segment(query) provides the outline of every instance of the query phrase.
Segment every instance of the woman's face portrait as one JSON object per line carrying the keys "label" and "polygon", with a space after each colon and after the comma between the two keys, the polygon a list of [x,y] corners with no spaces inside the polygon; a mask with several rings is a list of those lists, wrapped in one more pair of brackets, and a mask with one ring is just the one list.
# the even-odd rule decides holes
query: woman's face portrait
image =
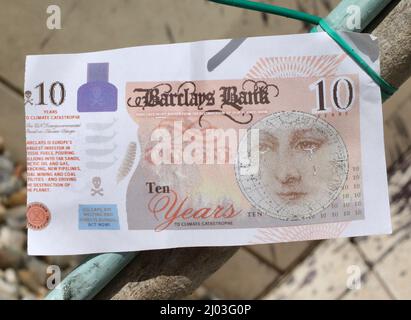
{"label": "woman's face portrait", "polygon": [[324,121],[310,114],[299,112],[279,112],[257,122],[252,128],[259,128],[259,173],[254,176],[239,176],[240,184],[243,192],[253,205],[265,213],[283,220],[297,220],[310,217],[329,206],[333,200],[337,197],[345,182],[348,169],[348,158],[344,143],[335,129]]}

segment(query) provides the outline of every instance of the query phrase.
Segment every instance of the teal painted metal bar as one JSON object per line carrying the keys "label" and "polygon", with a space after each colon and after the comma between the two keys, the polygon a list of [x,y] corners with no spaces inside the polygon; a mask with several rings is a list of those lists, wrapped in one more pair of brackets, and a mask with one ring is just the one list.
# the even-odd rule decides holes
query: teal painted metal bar
{"label": "teal painted metal bar", "polygon": [[[45,299],[50,300],[74,300],[91,299],[103,288],[132,260],[136,257],[137,252],[129,252],[125,253],[110,253],[97,255],[92,257],[78,267],[72,272],[53,290],[49,293]],[[361,10],[361,28],[355,31],[361,31],[392,1],[388,0],[343,0],[325,19],[335,30],[348,30],[346,23],[348,16],[348,8],[352,5],[358,6]],[[320,31],[319,26],[313,28],[312,32]],[[301,18],[308,18],[305,13]]]}
{"label": "teal painted metal bar", "polygon": [[[376,17],[392,0],[370,0],[366,1],[362,0],[344,0],[339,3],[336,7],[325,19],[335,30],[348,31],[362,32]],[[351,6],[354,6],[360,10],[360,25],[359,29],[352,30],[347,27],[347,20],[352,12],[350,9]],[[321,27],[314,26],[312,32],[321,31]]]}
{"label": "teal painted metal bar", "polygon": [[107,285],[136,255],[135,251],[125,253],[110,253],[97,255],[90,258],[85,262],[79,266],[73,271],[53,290],[47,295],[46,300],[87,300],[91,299]]}

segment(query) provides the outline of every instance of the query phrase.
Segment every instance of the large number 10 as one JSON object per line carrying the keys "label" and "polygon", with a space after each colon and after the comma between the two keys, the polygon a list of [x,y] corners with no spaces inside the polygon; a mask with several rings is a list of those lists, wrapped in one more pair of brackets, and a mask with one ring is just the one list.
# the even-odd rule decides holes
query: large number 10
{"label": "large number 10", "polygon": [[[51,103],[56,106],[59,106],[64,102],[65,98],[65,88],[63,84],[59,82],[54,82],[50,87],[49,91]],[[45,89],[44,82],[43,82],[38,85],[35,88],[39,90],[39,101],[38,105],[46,105],[45,100],[45,92],[44,94]],[[56,96],[56,89],[59,88],[59,98],[57,101]]]}
{"label": "large number 10", "polygon": [[[354,98],[354,94],[353,85],[350,79],[345,77],[340,77],[335,80],[331,86],[331,100],[334,108],[339,112],[343,111],[347,111],[351,108]],[[316,90],[316,108],[312,111],[319,112],[328,112],[325,101],[325,83],[324,79],[321,79],[316,82],[310,85],[310,90]],[[345,90],[345,94],[346,98],[345,101],[341,101],[341,90]]]}

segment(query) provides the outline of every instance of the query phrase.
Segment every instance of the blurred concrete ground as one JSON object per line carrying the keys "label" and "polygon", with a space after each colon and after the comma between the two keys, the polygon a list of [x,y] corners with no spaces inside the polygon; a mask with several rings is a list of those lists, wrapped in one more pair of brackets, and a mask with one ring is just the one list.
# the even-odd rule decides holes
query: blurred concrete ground
{"label": "blurred concrete ground", "polygon": [[[0,102],[0,136],[4,137],[6,145],[16,160],[24,160],[24,112],[22,103],[25,54],[83,52],[131,46],[222,38],[298,33],[306,32],[309,27],[299,22],[275,16],[221,6],[202,0],[68,0],[60,1],[24,0],[0,0]],[[405,199],[393,201],[392,212],[398,230],[391,236],[344,240],[317,241],[246,247],[242,249],[221,269],[208,280],[192,297],[234,298],[411,298],[411,259],[407,257],[411,244],[409,237],[410,213],[408,199],[409,192],[403,194]],[[394,97],[384,105],[387,166],[394,168],[390,177],[391,192],[395,196],[402,189],[409,191],[410,171],[398,171],[399,159],[411,145],[411,125],[409,121],[411,113],[410,80]],[[268,1],[270,2],[324,16],[337,4],[338,0]],[[62,30],[48,30],[46,26],[46,9],[51,3],[61,6]],[[351,265],[359,265],[364,274],[362,289],[354,291],[347,290],[347,268]],[[408,167],[405,156],[401,164],[404,168]]]}

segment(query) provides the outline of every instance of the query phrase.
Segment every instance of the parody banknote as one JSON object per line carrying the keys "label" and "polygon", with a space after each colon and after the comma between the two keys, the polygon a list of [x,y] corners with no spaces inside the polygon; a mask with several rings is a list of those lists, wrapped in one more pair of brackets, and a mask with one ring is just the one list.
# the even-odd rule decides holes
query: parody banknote
{"label": "parody banknote", "polygon": [[[141,250],[172,247],[241,245],[386,233],[391,232],[384,153],[380,91],[377,85],[324,33],[304,35],[260,37],[237,40],[218,40],[168,45],[148,46],[79,54],[28,56],[26,64],[25,93],[26,126],[29,254],[70,254]],[[361,54],[378,69],[375,39],[368,35],[344,34],[354,42],[372,44]]]}

